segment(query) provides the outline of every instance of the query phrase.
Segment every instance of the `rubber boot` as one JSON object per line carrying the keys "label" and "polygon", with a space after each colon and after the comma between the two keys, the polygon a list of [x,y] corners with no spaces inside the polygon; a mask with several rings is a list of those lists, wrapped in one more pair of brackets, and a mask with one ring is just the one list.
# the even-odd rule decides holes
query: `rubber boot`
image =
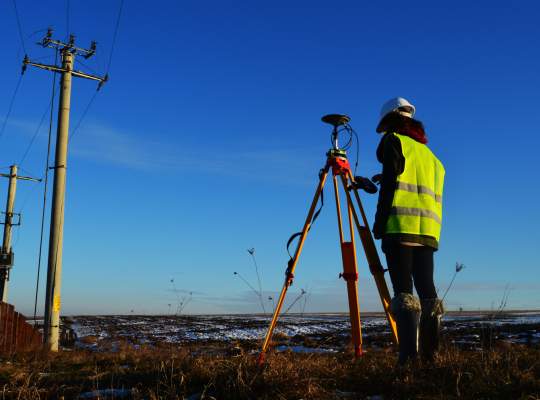
{"label": "rubber boot", "polygon": [[423,361],[433,362],[439,349],[439,340],[441,324],[441,318],[444,312],[442,301],[436,298],[424,299],[421,302],[421,314],[419,334],[420,344],[420,355]]}
{"label": "rubber boot", "polygon": [[391,304],[391,309],[396,321],[399,344],[399,352],[398,365],[404,365],[409,360],[413,361],[417,358],[418,352],[418,329],[421,309],[419,300],[411,294],[405,293],[401,293],[392,299]]}

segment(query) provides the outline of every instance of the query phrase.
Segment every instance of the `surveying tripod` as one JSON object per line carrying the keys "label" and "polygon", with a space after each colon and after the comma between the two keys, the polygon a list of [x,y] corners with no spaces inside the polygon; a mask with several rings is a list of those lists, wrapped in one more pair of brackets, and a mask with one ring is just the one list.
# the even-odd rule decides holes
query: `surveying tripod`
{"label": "surveying tripod", "polygon": [[[332,140],[333,148],[328,151],[326,164],[319,174],[319,182],[304,225],[302,231],[292,236],[288,243],[298,234],[299,238],[294,255],[289,261],[285,274],[285,281],[273,314],[258,360],[259,365],[264,364],[266,352],[269,346],[288,289],[293,283],[295,269],[297,264],[306,238],[312,224],[317,215],[315,210],[322,193],[328,175],[331,170],[335,197],[343,267],[343,272],[338,275],[345,280],[347,288],[352,336],[355,358],[362,356],[362,342],[358,293],[358,275],[354,226],[356,226],[370,269],[375,281],[385,313],[391,329],[394,342],[398,343],[396,324],[390,311],[390,295],[384,277],[384,270],[381,264],[355,182],[345,150],[339,148],[338,138],[340,125],[349,128],[350,119],[347,115],[331,114],[323,117],[322,121],[333,125]],[[342,222],[342,213],[340,203],[339,180],[343,186],[347,201],[347,213],[349,230],[347,242]],[[363,221],[360,221],[353,203],[351,192],[354,196]]]}

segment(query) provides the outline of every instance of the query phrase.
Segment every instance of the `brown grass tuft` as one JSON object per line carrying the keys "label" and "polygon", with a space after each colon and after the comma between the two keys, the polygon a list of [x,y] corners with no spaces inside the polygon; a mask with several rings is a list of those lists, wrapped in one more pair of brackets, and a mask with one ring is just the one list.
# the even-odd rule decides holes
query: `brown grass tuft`
{"label": "brown grass tuft", "polygon": [[445,351],[436,363],[428,365],[420,364],[400,369],[395,368],[396,356],[386,351],[369,351],[356,363],[349,354],[297,354],[289,352],[268,354],[266,366],[259,368],[256,364],[256,355],[240,351],[231,356],[224,352],[219,355],[206,355],[203,348],[177,348],[167,347],[134,349],[127,346],[115,353],[102,353],[82,351],[67,351],[56,354],[28,353],[0,359],[0,399],[73,399],[83,392],[108,389],[126,389],[131,391],[128,399],[182,399],[197,395],[191,398],[218,399],[364,399],[375,395],[385,399],[404,398],[433,399],[469,398],[474,399],[540,399],[540,350],[517,346],[485,352],[467,352],[451,349]]}

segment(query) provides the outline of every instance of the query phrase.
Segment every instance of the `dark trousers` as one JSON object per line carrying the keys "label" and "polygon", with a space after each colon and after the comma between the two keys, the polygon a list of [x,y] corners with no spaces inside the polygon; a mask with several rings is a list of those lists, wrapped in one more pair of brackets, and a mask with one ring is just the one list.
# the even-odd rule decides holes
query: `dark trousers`
{"label": "dark trousers", "polygon": [[413,294],[413,282],[420,299],[428,299],[436,298],[437,294],[433,280],[434,260],[433,262],[434,249],[427,246],[407,246],[402,244],[396,240],[383,240],[382,249],[386,256],[387,264],[394,291],[394,295],[401,293],[406,293]]}

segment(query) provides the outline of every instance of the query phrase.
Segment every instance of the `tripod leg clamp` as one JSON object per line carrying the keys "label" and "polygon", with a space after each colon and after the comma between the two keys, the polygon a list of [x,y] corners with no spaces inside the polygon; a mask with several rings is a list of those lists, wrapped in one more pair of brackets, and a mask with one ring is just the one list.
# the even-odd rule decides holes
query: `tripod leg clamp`
{"label": "tripod leg clamp", "polygon": [[338,278],[342,278],[346,281],[358,281],[358,277],[359,277],[358,273],[340,273]]}
{"label": "tripod leg clamp", "polygon": [[290,286],[292,285],[294,277],[294,275],[292,272],[293,263],[293,259],[292,258],[288,261],[288,265],[287,268],[285,272],[286,280],[287,285]]}

